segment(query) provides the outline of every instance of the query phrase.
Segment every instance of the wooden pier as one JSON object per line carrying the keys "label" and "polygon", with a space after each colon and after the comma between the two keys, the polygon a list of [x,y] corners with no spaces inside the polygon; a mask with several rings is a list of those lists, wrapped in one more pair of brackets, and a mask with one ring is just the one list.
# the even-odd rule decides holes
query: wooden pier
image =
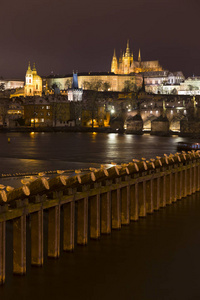
{"label": "wooden pier", "polygon": [[[190,152],[160,157],[149,160],[143,159],[139,161],[135,160],[129,163],[118,166],[115,165],[107,169],[103,168],[71,177],[63,175],[57,176],[48,180],[44,177],[39,178],[9,192],[1,189],[0,196],[0,284],[5,283],[6,222],[12,220],[13,224],[13,273],[22,275],[26,273],[26,218],[30,216],[31,228],[31,265],[42,266],[44,259],[43,246],[44,242],[43,217],[44,210],[48,212],[48,257],[59,258],[60,252],[61,238],[64,251],[73,251],[75,244],[86,245],[89,239],[100,239],[102,234],[111,234],[111,230],[120,230],[121,227],[139,219],[179,200],[200,190],[200,151]],[[63,224],[63,237],[60,229],[61,223]],[[61,215],[61,208],[64,213]]]}

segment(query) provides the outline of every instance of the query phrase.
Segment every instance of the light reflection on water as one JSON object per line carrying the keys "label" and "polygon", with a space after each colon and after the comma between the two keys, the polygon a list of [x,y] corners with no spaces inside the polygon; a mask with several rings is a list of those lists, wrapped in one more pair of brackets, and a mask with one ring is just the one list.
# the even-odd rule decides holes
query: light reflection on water
{"label": "light reflection on water", "polygon": [[[5,134],[0,134],[0,140],[1,144],[0,151],[1,164],[0,169],[0,173],[8,173],[42,171],[61,169],[76,169],[78,164],[80,168],[90,167],[94,163],[96,167],[100,164],[107,164],[112,161],[119,163],[129,162],[134,158],[144,157],[149,158],[159,155],[167,154],[176,152],[176,145],[178,141],[182,141],[185,139],[178,137],[161,137],[146,135],[141,136],[133,135],[126,135],[111,133],[112,134],[95,133],[9,133]],[[8,144],[8,137],[12,140]]]}

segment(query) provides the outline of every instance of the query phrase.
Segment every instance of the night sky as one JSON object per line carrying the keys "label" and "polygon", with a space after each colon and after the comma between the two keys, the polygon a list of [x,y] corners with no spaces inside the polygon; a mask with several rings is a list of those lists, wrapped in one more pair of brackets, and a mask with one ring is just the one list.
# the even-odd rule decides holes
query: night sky
{"label": "night sky", "polygon": [[74,70],[79,72],[88,71],[109,71],[114,48],[119,56],[120,49],[125,50],[126,46],[126,40],[130,38],[130,46],[136,60],[138,55],[138,49],[141,48],[142,60],[158,60],[163,67],[171,71],[177,71],[182,70],[185,76],[200,75],[200,39],[199,35],[200,23],[200,0],[194,0],[111,0],[73,0],[69,1],[63,0],[1,0],[1,15],[0,19],[1,33],[0,62],[0,76],[7,78],[24,78],[29,60],[36,63],[36,67],[39,75],[45,76],[51,73],[63,75],[70,73]]}

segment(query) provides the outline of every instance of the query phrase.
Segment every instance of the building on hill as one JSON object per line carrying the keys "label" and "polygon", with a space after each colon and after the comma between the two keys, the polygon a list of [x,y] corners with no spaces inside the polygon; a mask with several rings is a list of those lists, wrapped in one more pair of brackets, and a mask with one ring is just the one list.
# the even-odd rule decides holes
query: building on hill
{"label": "building on hill", "polygon": [[33,69],[31,69],[30,62],[28,68],[28,69],[26,73],[25,81],[26,85],[25,83],[24,93],[25,97],[28,96],[42,96],[42,79],[37,73],[37,71],[35,67],[35,64],[33,64]]}
{"label": "building on hill", "polygon": [[191,95],[197,96],[195,95],[200,95],[200,77],[198,76],[191,76],[193,77],[188,77],[185,81],[180,84],[180,88],[178,92],[179,95]]}
{"label": "building on hill", "polygon": [[[140,74],[132,74],[128,75],[122,74],[116,74],[109,72],[88,72],[84,73],[80,73],[77,75],[78,79],[79,87],[83,88],[85,90],[89,90],[93,89],[93,86],[97,86],[98,84],[98,91],[115,91],[113,92],[123,91],[125,87],[127,82],[129,82],[134,88],[135,89],[139,89],[142,85],[142,75]],[[55,83],[58,87],[59,87],[61,91],[64,90],[69,87],[69,83],[72,82],[73,74],[68,74],[70,75],[62,76],[56,76],[49,75],[51,76],[46,77],[47,84],[50,89]]]}
{"label": "building on hill", "polygon": [[78,83],[78,78],[77,73],[73,73],[73,79],[71,88],[68,89],[68,101],[82,101],[83,91],[83,89],[81,88],[79,88]]}
{"label": "building on hill", "polygon": [[24,117],[26,126],[39,127],[62,127],[69,126],[68,122],[70,119],[70,104],[67,100],[67,97],[61,96],[57,97],[53,96],[46,97],[28,97],[24,104]]}
{"label": "building on hill", "polygon": [[24,86],[24,81],[15,79],[0,79],[0,91],[9,90],[17,89],[19,88],[23,88]]}
{"label": "building on hill", "polygon": [[127,44],[126,51],[122,53],[122,51],[121,51],[119,59],[117,58],[115,50],[113,56],[111,64],[111,71],[115,74],[123,74],[138,73],[145,72],[158,71],[162,71],[163,69],[157,60],[155,61],[142,61],[141,56],[141,52],[139,48],[138,59],[138,61],[134,60],[133,53],[130,49],[129,45],[129,41],[128,39]]}
{"label": "building on hill", "polygon": [[10,95],[10,98],[21,97],[38,96],[42,96],[42,79],[37,73],[37,71],[35,67],[35,63],[33,66],[33,69],[31,69],[30,63],[29,61],[28,69],[26,73],[25,80],[25,85],[23,88],[17,89],[14,93]]}
{"label": "building on hill", "polygon": [[156,94],[160,93],[161,94],[171,94],[175,93],[177,94],[180,88],[180,85],[184,82],[185,78],[182,72],[181,71],[175,72],[170,72],[166,70],[162,70],[164,71],[152,72],[146,72],[142,74],[144,74],[145,90],[146,92]]}

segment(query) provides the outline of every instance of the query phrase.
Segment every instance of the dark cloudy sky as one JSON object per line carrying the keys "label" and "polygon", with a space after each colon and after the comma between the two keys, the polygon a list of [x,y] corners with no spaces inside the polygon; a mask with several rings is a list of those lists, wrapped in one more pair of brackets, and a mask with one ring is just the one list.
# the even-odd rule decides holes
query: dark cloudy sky
{"label": "dark cloudy sky", "polygon": [[124,50],[126,46],[126,39],[130,38],[130,45],[136,60],[140,47],[143,60],[154,60],[158,59],[163,67],[172,71],[182,70],[185,76],[200,75],[200,0],[95,0],[14,0],[1,0],[1,7],[0,26],[1,30],[0,57],[0,75],[6,78],[24,78],[29,60],[36,63],[37,70],[40,75],[49,75],[52,70],[56,74],[68,74],[74,70],[83,71],[109,71],[114,47],[119,55],[120,49]]}

